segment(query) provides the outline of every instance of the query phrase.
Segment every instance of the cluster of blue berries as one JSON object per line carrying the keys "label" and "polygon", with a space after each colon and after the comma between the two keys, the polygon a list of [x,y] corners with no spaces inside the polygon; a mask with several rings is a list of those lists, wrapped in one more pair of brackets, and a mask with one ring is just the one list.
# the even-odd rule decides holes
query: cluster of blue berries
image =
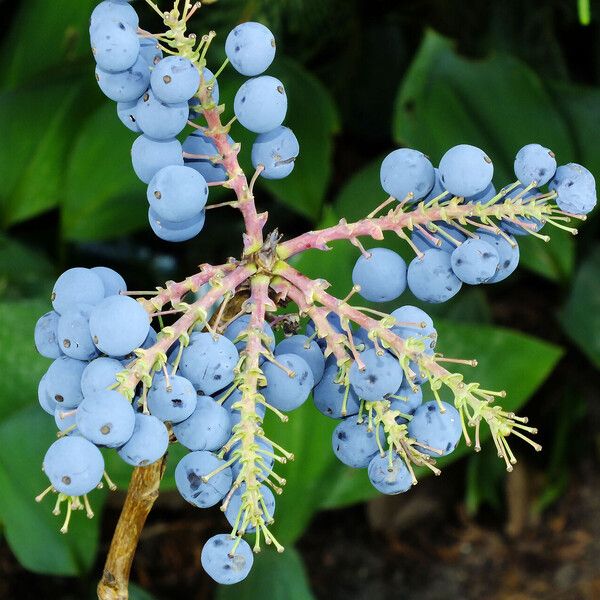
{"label": "cluster of blue berries", "polygon": [[[486,207],[497,203],[539,206],[554,200],[561,211],[568,215],[586,215],[596,205],[596,190],[594,177],[586,168],[574,163],[558,166],[553,151],[538,144],[529,144],[519,149],[513,167],[518,181],[497,193],[492,180],[494,170],[492,162],[485,152],[473,146],[464,144],[448,149],[436,169],[423,153],[410,149],[398,149],[389,154],[382,163],[380,172],[382,188],[392,197],[411,207],[421,202],[425,207],[457,200],[464,204],[475,204]],[[353,282],[360,287],[360,294],[369,301],[378,302],[395,300],[408,288],[419,300],[436,303],[445,302],[458,293],[464,283],[471,285],[499,282],[507,278],[517,267],[519,260],[519,248],[516,236],[538,234],[545,222],[534,217],[507,215],[492,227],[481,218],[478,227],[473,233],[458,223],[449,223],[442,220],[426,226],[413,225],[411,243],[419,255],[407,265],[398,254],[386,248],[374,248],[359,258],[353,270]],[[471,219],[477,226],[477,216]]]}
{"label": "cluster of blue berries", "polygon": [[124,279],[113,270],[105,267],[69,269],[56,280],[51,297],[53,309],[38,320],[33,334],[38,352],[53,361],[39,383],[38,394],[41,407],[54,418],[60,438],[51,445],[44,459],[43,466],[53,488],[62,500],[68,499],[68,506],[84,507],[76,498],[86,495],[101,483],[104,472],[104,461],[99,447],[114,448],[125,462],[134,466],[148,465],[161,458],[166,452],[169,436],[165,425],[156,417],[135,412],[130,401],[115,390],[119,375],[133,358],[135,349],[150,347],[156,340],[156,332],[151,328],[149,316],[140,303],[123,293],[127,289]]}
{"label": "cluster of blue berries", "polygon": [[[193,238],[203,229],[210,184],[221,184],[228,180],[223,153],[219,151],[214,136],[207,135],[203,127],[195,128],[181,143],[177,138],[191,121],[201,115],[200,87],[204,86],[210,94],[208,107],[213,108],[219,103],[219,88],[215,74],[196,60],[177,55],[164,56],[158,41],[138,28],[140,18],[126,0],[105,0],[96,7],[91,16],[90,39],[96,65],[96,80],[106,96],[117,103],[117,116],[127,128],[140,135],[133,143],[131,153],[133,168],[140,180],[147,184],[148,218],[153,232],[164,241],[181,242]],[[282,125],[287,109],[287,100],[283,84],[271,76],[259,76],[271,63],[275,54],[275,41],[270,31],[260,23],[246,22],[233,29],[227,38],[226,53],[234,68],[242,74],[253,77],[242,85],[235,98],[235,114],[242,125],[258,135],[252,147],[252,162],[263,178],[280,179],[290,174],[299,151],[298,141],[292,131]],[[228,136],[229,151],[233,152],[234,141]]]}
{"label": "cluster of blue berries", "polygon": [[[353,468],[367,468],[370,481],[376,489],[385,494],[396,494],[407,491],[415,481],[406,463],[398,454],[399,448],[393,446],[393,437],[383,424],[370,416],[370,402],[387,402],[396,423],[404,427],[420,453],[429,456],[441,456],[449,454],[454,450],[462,434],[460,416],[453,406],[433,400],[424,402],[422,385],[428,379],[415,364],[408,364],[415,377],[411,381],[407,378],[397,358],[389,352],[376,349],[366,330],[360,329],[351,333],[362,364],[356,361],[351,364],[346,377],[332,355],[325,362],[323,375],[314,388],[313,397],[316,408],[324,415],[341,421],[333,432],[332,443],[334,453],[341,462]],[[433,355],[437,340],[437,333],[431,317],[417,307],[406,305],[391,312],[397,324],[390,330],[403,339],[420,342],[426,354]],[[338,317],[331,314],[327,319],[335,332],[346,334]],[[309,322],[308,333],[312,333],[315,327]]]}

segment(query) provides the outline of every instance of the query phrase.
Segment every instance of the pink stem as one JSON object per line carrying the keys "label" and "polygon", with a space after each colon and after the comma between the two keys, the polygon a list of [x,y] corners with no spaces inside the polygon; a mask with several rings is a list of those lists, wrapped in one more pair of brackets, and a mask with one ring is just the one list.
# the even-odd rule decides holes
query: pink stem
{"label": "pink stem", "polygon": [[142,378],[150,372],[161,355],[165,354],[168,350],[178,339],[182,335],[188,331],[216,301],[229,292],[233,292],[255,272],[255,268],[250,266],[240,266],[224,278],[204,296],[193,303],[179,319],[168,327],[172,335],[166,335],[150,348],[144,351],[142,356],[135,361],[128,369],[128,377],[119,386],[118,390],[128,390],[133,391]]}
{"label": "pink stem", "polygon": [[294,286],[299,291],[295,293],[291,288],[288,292],[289,297],[295,296],[303,299],[304,303],[310,305],[309,298],[322,304],[326,309],[357,324],[368,331],[377,329],[379,337],[395,350],[398,355],[404,355],[424,366],[428,370],[438,377],[443,377],[451,373],[437,363],[433,357],[421,352],[417,352],[407,349],[405,341],[389,329],[380,326],[380,322],[324,291],[323,281],[312,280],[285,263],[279,263],[275,272]]}
{"label": "pink stem", "polygon": [[376,240],[383,240],[383,231],[392,231],[402,237],[406,236],[404,229],[412,229],[417,225],[425,225],[430,222],[455,220],[459,222],[466,218],[475,217],[492,218],[513,217],[523,211],[523,207],[516,206],[508,202],[489,206],[472,204],[460,204],[452,203],[441,206],[437,204],[426,208],[422,203],[409,212],[391,211],[386,215],[375,218],[366,218],[353,223],[348,223],[342,218],[337,225],[320,230],[308,232],[280,244],[277,250],[278,257],[284,260],[294,255],[309,249],[329,250],[328,243],[332,241],[344,239],[349,240],[362,236],[366,236]]}
{"label": "pink stem", "polygon": [[232,263],[229,263],[224,265],[214,266],[206,264],[201,265],[199,272],[180,282],[174,282],[170,281],[166,283],[166,288],[159,290],[157,295],[151,298],[139,300],[150,314],[161,311],[165,304],[169,303],[174,307],[188,292],[196,292],[201,286],[210,281],[210,279],[219,274],[223,274],[234,270],[236,265]]}
{"label": "pink stem", "polygon": [[[227,185],[235,192],[237,199],[237,207],[243,215],[246,231],[244,237],[244,252],[246,256],[259,250],[263,243],[263,230],[268,217],[268,213],[257,213],[253,194],[246,177],[239,163],[237,156],[238,151],[230,142],[228,138],[228,129],[221,124],[220,111],[218,107],[201,110],[209,126],[203,134],[212,139],[218,151],[223,157],[222,163],[226,170],[229,178]],[[204,84],[200,91],[201,105],[212,103],[212,99]]]}

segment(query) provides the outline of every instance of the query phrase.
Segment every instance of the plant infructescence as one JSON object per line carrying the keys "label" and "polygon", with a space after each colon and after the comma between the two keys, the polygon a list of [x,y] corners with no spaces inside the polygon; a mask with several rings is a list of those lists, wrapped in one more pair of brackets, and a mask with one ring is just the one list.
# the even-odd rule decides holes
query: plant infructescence
{"label": "plant infructescence", "polygon": [[[485,424],[508,471],[516,461],[506,438],[513,434],[539,450],[526,419],[501,409],[502,392],[485,389],[449,369],[454,362],[475,365],[475,361],[449,358],[436,352],[437,333],[432,319],[421,309],[406,304],[387,314],[356,301],[359,296],[370,302],[396,301],[407,288],[422,302],[445,302],[467,285],[495,283],[507,278],[519,264],[518,235],[533,235],[548,241],[541,229],[550,225],[575,232],[567,223],[588,213],[596,204],[595,178],[582,166],[571,163],[559,167],[552,151],[537,144],[526,145],[515,158],[516,181],[496,191],[492,160],[480,149],[463,143],[449,149],[436,169],[422,152],[404,148],[387,155],[381,166],[382,203],[358,222],[345,222],[287,240],[268,226],[268,215],[255,204],[254,185],[259,177],[282,179],[292,172],[300,147],[292,131],[283,125],[288,101],[281,81],[263,74],[275,57],[275,41],[269,30],[256,22],[239,25],[227,36],[227,61],[213,73],[205,64],[214,33],[199,38],[187,31],[187,22],[200,5],[180,0],[165,14],[149,0],[167,28],[160,35],[141,30],[135,10],[124,0],[106,0],[92,13],[90,34],[101,90],[117,104],[118,118],[138,136],[132,146],[133,170],[148,186],[149,224],[160,239],[178,243],[196,236],[204,227],[207,205],[211,185],[230,189],[233,200],[223,203],[240,211],[245,225],[242,254],[219,265],[205,265],[182,282],[169,282],[155,292],[130,292],[120,275],[105,267],[69,269],[58,278],[52,294],[53,309],[39,320],[35,334],[38,351],[54,361],[40,382],[40,403],[56,420],[60,435],[43,460],[51,485],[38,498],[57,492],[55,512],[66,509],[65,533],[74,508],[93,514],[88,494],[105,479],[112,488],[99,447],[112,448],[135,470],[98,590],[99,598],[126,598],[129,570],[141,528],[158,492],[169,444],[178,442],[190,451],[175,468],[176,485],[186,501],[201,508],[220,505],[231,529],[205,542],[201,565],[218,582],[229,585],[245,578],[262,543],[283,550],[272,532],[276,501],[285,484],[275,465],[294,459],[262,426],[266,410],[285,420],[312,395],[317,410],[339,421],[332,438],[333,453],[347,466],[366,469],[374,488],[389,494],[403,493],[416,483],[414,465],[439,473],[434,460],[453,451],[461,437],[480,450],[480,427]],[[359,249],[350,291],[344,299],[331,296],[325,279],[310,279],[293,267],[291,259],[310,249],[326,251],[334,240],[347,240]],[[228,63],[248,78],[236,94],[233,117],[219,101],[218,76]],[[237,162],[241,147],[229,135],[234,118],[257,135],[251,153],[255,171],[249,180]],[[361,238],[382,240],[386,234],[399,236],[416,255],[408,265],[391,249],[362,247]],[[181,145],[176,137],[188,126],[192,129]],[[299,332],[300,318],[309,318],[304,335]],[[276,345],[274,328],[287,336]]]}

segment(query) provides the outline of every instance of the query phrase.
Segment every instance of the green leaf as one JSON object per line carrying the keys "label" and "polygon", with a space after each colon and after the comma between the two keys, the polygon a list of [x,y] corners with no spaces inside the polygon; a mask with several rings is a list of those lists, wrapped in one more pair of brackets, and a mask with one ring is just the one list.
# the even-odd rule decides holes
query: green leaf
{"label": "green leaf", "polygon": [[0,372],[7,374],[10,382],[10,388],[0,404],[0,419],[8,416],[22,408],[37,403],[37,389],[40,378],[50,365],[51,361],[39,355],[36,350],[33,337],[34,328],[38,318],[51,309],[49,300],[36,299],[5,302],[0,302],[0,324]]}
{"label": "green leaf", "polygon": [[[394,137],[398,143],[412,145],[425,152],[436,164],[447,149],[458,143],[469,143],[482,148],[493,158],[497,186],[501,187],[514,180],[512,165],[514,155],[521,146],[534,140],[553,149],[561,161],[569,162],[575,154],[573,137],[555,102],[545,89],[539,77],[523,63],[511,56],[497,53],[483,60],[469,60],[456,54],[450,41],[431,31],[426,36],[401,86],[396,103],[394,126]],[[522,263],[535,272],[554,280],[560,280],[569,274],[573,263],[573,240],[562,232],[552,232],[554,240],[549,244],[538,246],[531,253],[531,247],[539,240],[528,240],[523,243]]]}
{"label": "green leaf", "polygon": [[70,142],[69,135],[72,128],[74,102],[80,90],[75,83],[37,87],[33,90],[13,92],[6,91],[0,94],[0,127],[3,133],[3,142],[0,146],[0,177],[3,183],[0,195],[0,224],[4,227],[37,215],[57,205],[64,194],[64,167],[65,157]]}
{"label": "green leaf", "polygon": [[[69,533],[63,536],[59,531],[64,517],[64,504],[62,518],[51,514],[55,497],[51,494],[40,504],[35,503],[34,497],[50,484],[40,468],[46,449],[56,439],[53,419],[36,407],[30,407],[19,412],[0,423],[0,518],[4,524],[5,535],[11,549],[24,568],[40,573],[73,576],[82,574],[93,565],[99,541],[99,518],[87,519],[84,512],[77,512],[72,515]],[[94,491],[89,498],[96,513],[100,515],[105,497],[105,491]]]}
{"label": "green leaf", "polygon": [[37,296],[46,292],[49,299],[54,279],[54,269],[46,257],[24,245],[7,237],[0,235],[0,298],[6,299],[18,298],[24,296]]}
{"label": "green leaf", "polygon": [[251,571],[248,577],[240,583],[233,586],[219,586],[216,595],[216,600],[256,600],[260,598],[267,598],[271,600],[314,600],[300,556],[294,547],[288,547],[282,555],[278,554],[270,549],[266,549],[256,557]]}
{"label": "green leaf", "polygon": [[67,172],[65,196],[62,205],[62,230],[65,238],[79,241],[105,239],[131,232],[147,224],[147,204],[144,185],[136,178],[132,168],[129,150],[134,140],[133,134],[122,125],[115,113],[114,104],[103,104],[83,125],[72,152]]}
{"label": "green leaf", "polygon": [[501,505],[501,495],[502,485],[507,474],[504,462],[498,459],[497,453],[493,444],[488,444],[478,453],[473,453],[468,459],[465,495],[465,503],[467,511],[470,515],[475,515],[485,502],[495,509],[499,509]]}
{"label": "green leaf", "polygon": [[577,273],[566,305],[560,319],[564,330],[568,335],[595,366],[600,368],[600,247],[597,246],[594,250],[581,265]]}
{"label": "green leaf", "polygon": [[[562,355],[562,349],[546,342],[518,332],[498,327],[435,321],[439,336],[438,349],[448,357],[477,358],[479,363],[476,369],[452,364],[453,371],[464,373],[466,382],[477,381],[486,389],[507,391],[507,397],[498,402],[509,411],[517,411],[544,382]],[[370,486],[365,470],[344,469],[343,474],[335,480],[336,485],[323,493],[322,508],[333,508],[350,504],[375,496],[377,492]],[[454,461],[471,451],[462,442],[453,454],[438,460],[438,464],[442,466]],[[514,442],[517,451],[527,452],[530,448]],[[483,439],[489,438],[489,430],[484,425],[481,430]],[[431,473],[427,470],[418,470],[418,478]]]}
{"label": "green leaf", "polygon": [[[38,76],[52,68],[59,68],[71,64],[83,56],[91,56],[88,31],[90,15],[97,0],[61,0],[60,9],[56,3],[45,0],[29,0],[19,4],[19,11],[9,34],[6,38],[3,49],[3,55],[7,58],[1,81],[3,87],[14,88],[25,83],[38,82]],[[56,106],[40,94],[38,107],[46,103],[51,107]],[[38,128],[40,123],[45,123],[37,113],[31,113]]]}

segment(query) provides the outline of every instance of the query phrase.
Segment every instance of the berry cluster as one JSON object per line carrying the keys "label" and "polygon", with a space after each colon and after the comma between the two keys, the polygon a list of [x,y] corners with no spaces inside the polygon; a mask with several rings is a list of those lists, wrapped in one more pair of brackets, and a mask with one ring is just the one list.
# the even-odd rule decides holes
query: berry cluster
{"label": "berry cluster", "polygon": [[[118,117],[127,128],[139,135],[131,149],[133,168],[140,180],[147,184],[148,218],[153,232],[164,241],[181,242],[193,238],[203,229],[210,185],[223,185],[228,178],[221,142],[205,134],[204,128],[194,123],[201,107],[218,106],[219,88],[216,75],[206,67],[204,58],[212,37],[207,35],[197,45],[194,38],[172,31],[170,38],[179,45],[180,55],[164,55],[159,43],[169,41],[169,36],[154,36],[140,29],[138,15],[126,0],[105,0],[96,7],[91,16],[90,39],[96,65],[96,79],[102,92],[117,104]],[[238,89],[234,104],[236,117],[243,126],[258,134],[251,151],[252,163],[263,178],[280,179],[290,174],[299,151],[298,141],[290,129],[282,125],[288,108],[284,85],[274,77],[261,75],[270,65],[275,55],[275,40],[270,31],[259,23],[248,22],[235,27],[226,39],[227,58],[239,73],[251,77]],[[176,138],[188,125],[195,129],[181,142]],[[174,16],[160,14],[172,25]],[[193,7],[186,15],[186,21],[196,11]],[[227,136],[227,144],[234,146],[233,140]]]}
{"label": "berry cluster", "polygon": [[[547,239],[539,230],[549,224],[576,233],[566,223],[575,218],[583,219],[596,203],[595,179],[585,168],[571,163],[557,168],[553,152],[534,143],[520,149],[515,160],[516,181],[495,193],[492,162],[482,150],[465,144],[449,149],[436,170],[424,154],[407,148],[392,152],[381,165],[381,184],[388,196],[373,213],[352,224],[343,219],[338,224],[283,241],[276,230],[265,235],[268,214],[257,212],[253,186],[259,176],[278,179],[291,173],[299,146],[292,132],[282,125],[288,103],[280,81],[262,74],[274,58],[275,43],[269,30],[257,23],[245,23],[233,29],[226,41],[227,62],[213,74],[206,67],[206,53],[214,36],[212,32],[199,39],[187,32],[187,22],[200,4],[176,0],[172,10],[162,13],[152,0],[146,1],[161,16],[167,32],[153,35],[139,28],[137,14],[125,0],[105,0],[94,10],[90,30],[100,88],[115,101],[124,124],[140,134],[132,149],[134,170],[148,186],[151,226],[163,240],[187,240],[202,229],[209,184],[232,190],[245,226],[242,257],[218,266],[202,264],[198,273],[150,293],[128,291],[122,278],[109,268],[71,269],[58,278],[52,296],[54,310],[41,318],[34,333],[39,351],[54,361],[40,383],[40,404],[56,418],[60,438],[45,455],[44,468],[60,503],[68,502],[66,528],[73,507],[90,509],[87,494],[103,479],[104,465],[98,447],[114,448],[135,469],[132,480],[161,463],[169,444],[178,442],[189,451],[174,469],[177,488],[185,500],[201,509],[219,504],[232,530],[209,539],[202,550],[201,565],[218,583],[231,584],[246,578],[262,542],[283,550],[271,530],[276,498],[286,483],[275,467],[295,457],[266,434],[264,419],[267,409],[283,421],[312,395],[317,410],[339,421],[332,437],[333,452],[347,466],[367,469],[372,486],[386,494],[403,493],[416,483],[414,465],[439,473],[435,458],[453,452],[460,439],[480,450],[480,426],[487,424],[498,453],[510,471],[516,460],[506,438],[516,436],[539,450],[526,419],[505,411],[495,403],[505,392],[484,389],[443,366],[449,362],[476,366],[476,361],[444,357],[437,349],[437,333],[432,319],[419,308],[405,304],[389,314],[350,302],[357,293],[371,302],[396,301],[407,287],[419,300],[441,303],[456,294],[462,285],[499,282],[515,270],[519,258],[516,236],[528,234]],[[344,300],[327,293],[328,281],[305,277],[289,260],[308,249],[328,250],[330,241],[349,240],[362,251],[352,273],[353,287]],[[228,62],[248,79],[238,90],[234,103],[235,119],[258,136],[252,148],[254,176],[248,181],[237,160],[240,146],[229,137],[232,121],[222,124],[217,79]],[[99,590],[100,597],[125,596],[129,566],[116,543],[111,549]],[[382,240],[387,232],[400,237],[417,255],[408,266],[398,254],[384,248],[365,249],[359,238]],[[181,145],[176,136],[188,125],[194,130]],[[243,537],[253,534],[253,548]],[[306,319],[305,335],[298,332]]]}
{"label": "berry cluster", "polygon": [[[485,219],[474,221],[466,218],[450,224],[445,220],[413,225],[410,242],[417,256],[407,265],[397,253],[385,248],[376,248],[364,253],[354,266],[353,281],[364,299],[375,302],[396,300],[407,287],[421,301],[436,303],[445,302],[458,293],[464,283],[471,285],[500,282],[514,272],[519,263],[519,247],[515,237],[529,234],[544,238],[539,232],[550,215],[540,210],[540,217],[526,216],[516,210],[514,214],[506,213],[499,218],[499,227],[487,223]],[[514,161],[514,171],[518,181],[497,191],[492,181],[494,170],[492,160],[480,149],[464,143],[447,150],[436,169],[425,155],[415,150],[403,148],[390,153],[382,163],[380,173],[382,188],[392,196],[410,207],[421,203],[426,206],[456,198],[460,203],[478,205],[484,210],[508,202],[517,209],[523,206],[534,208],[546,207],[554,198],[563,215],[585,215],[594,208],[596,201],[595,179],[582,165],[571,163],[558,167],[554,153],[538,144],[528,144],[519,150]],[[553,224],[559,226],[560,216],[555,215]],[[474,231],[467,229],[465,225],[477,227]]]}

